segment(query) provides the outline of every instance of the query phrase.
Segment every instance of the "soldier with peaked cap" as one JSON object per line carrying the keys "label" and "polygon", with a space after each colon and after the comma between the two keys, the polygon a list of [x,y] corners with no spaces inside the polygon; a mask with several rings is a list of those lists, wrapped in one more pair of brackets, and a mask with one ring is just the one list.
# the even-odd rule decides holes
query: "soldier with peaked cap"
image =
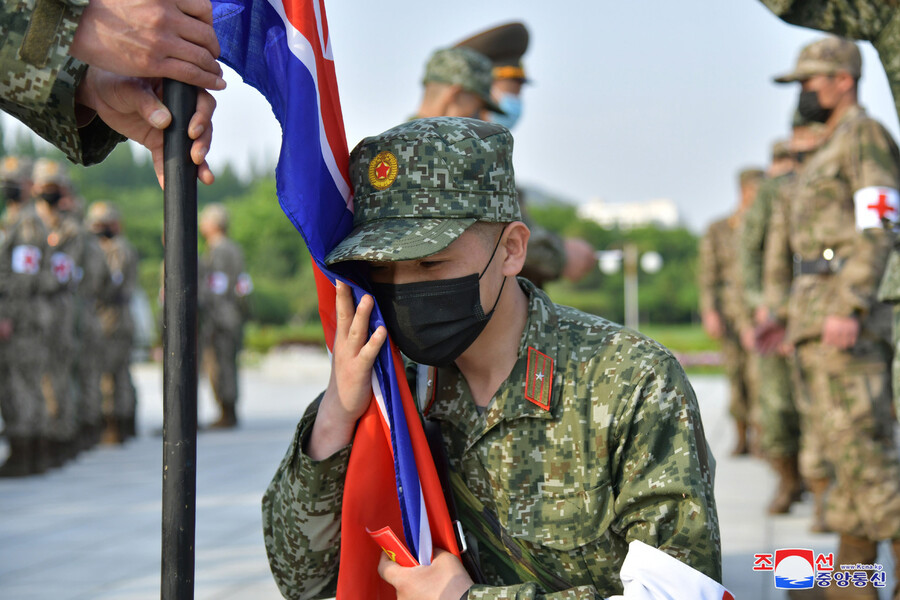
{"label": "soldier with peaked cap", "polygon": [[[619,572],[630,546],[657,548],[681,568],[719,581],[721,574],[718,522],[713,495],[713,469],[694,393],[675,357],[655,342],[602,318],[555,304],[531,283],[516,276],[523,264],[529,231],[520,219],[512,163],[512,137],[504,127],[474,119],[439,118],[415,120],[364,140],[351,152],[350,175],[354,190],[354,229],[325,259],[332,268],[359,267],[367,276],[390,334],[402,353],[417,364],[411,388],[429,400],[424,416],[438,423],[447,453],[454,497],[464,529],[476,538],[485,584],[474,585],[455,555],[436,549],[432,566],[408,570],[382,556],[378,574],[404,598],[534,599],[556,592],[574,598],[606,597],[623,591]],[[303,416],[294,439],[263,500],[264,533],[270,564],[281,592],[288,598],[323,598],[335,595],[341,540],[341,499],[354,428],[370,402],[372,363],[387,335],[381,326],[369,337],[366,331],[374,301],[366,295],[355,310],[348,286],[339,285],[336,306],[338,318],[331,383]]]}
{"label": "soldier with peaked cap", "polygon": [[0,468],[0,477],[17,477],[44,472],[48,467],[47,412],[40,380],[46,369],[48,354],[44,336],[50,317],[45,294],[52,286],[49,249],[47,243],[48,232],[35,211],[30,199],[22,194],[31,181],[31,162],[7,156],[0,165],[6,206],[0,239],[0,360],[9,377],[8,393],[0,398],[0,408],[3,414],[10,451],[5,463]]}
{"label": "soldier with peaked cap", "polygon": [[[835,476],[824,515],[828,526],[840,534],[838,563],[875,563],[878,540],[891,540],[896,554],[900,554],[900,469],[891,414],[890,357],[891,308],[875,299],[892,241],[891,233],[900,207],[900,152],[890,134],[858,104],[858,83],[861,73],[861,56],[854,42],[830,36],[803,47],[794,70],[775,81],[801,83],[798,109],[805,118],[825,124],[824,140],[799,173],[795,195],[788,207],[785,223],[773,222],[773,235],[779,226],[787,233],[787,251],[794,255],[794,275],[788,304],[787,337],[796,348],[799,378],[798,403],[801,409],[801,473],[812,481],[829,475],[803,459],[806,439],[816,437]],[[877,590],[867,588],[859,593],[875,599]]]}
{"label": "soldier with peaked cap", "polygon": [[700,242],[698,260],[699,309],[704,328],[709,336],[720,341],[724,364],[730,384],[730,411],[736,426],[736,443],[732,455],[749,454],[752,444],[759,442],[754,438],[756,413],[756,358],[753,349],[753,316],[743,291],[738,246],[735,241],[740,234],[744,216],[754,201],[764,174],[759,168],[743,169],[738,176],[741,199],[738,208],[734,213],[711,224]]}
{"label": "soldier with peaked cap", "polygon": [[247,301],[252,289],[252,279],[245,271],[243,254],[239,246],[228,237],[228,213],[223,205],[215,203],[207,205],[201,212],[199,219],[199,230],[206,243],[206,251],[200,258],[198,301],[200,312],[201,334],[201,350],[205,367],[208,373],[216,401],[221,411],[219,419],[209,426],[214,429],[226,429],[237,426],[236,406],[238,399],[238,388],[237,357],[243,342],[243,329],[248,310]]}
{"label": "soldier with peaked cap", "polygon": [[92,204],[88,209],[87,223],[91,231],[95,234],[106,257],[109,275],[97,304],[97,311],[105,344],[101,382],[105,427],[101,441],[108,444],[119,444],[136,435],[135,419],[137,398],[131,376],[130,368],[134,331],[134,324],[130,308],[132,292],[137,284],[137,253],[121,232],[121,218],[118,210],[111,202],[101,201]]}
{"label": "soldier with peaked cap", "polygon": [[[504,113],[486,111],[483,118],[502,125],[512,130],[519,121],[523,111],[522,88],[528,81],[522,59],[529,46],[529,31],[523,23],[512,22],[488,29],[457,43],[455,47],[470,48],[488,57],[492,63],[492,76],[491,95]],[[524,221],[531,231],[525,265],[520,275],[526,277],[540,287],[546,283],[563,277],[572,281],[579,281],[595,268],[597,262],[593,246],[581,238],[564,238],[534,223],[529,217],[526,206],[527,191],[519,189],[519,199]]]}

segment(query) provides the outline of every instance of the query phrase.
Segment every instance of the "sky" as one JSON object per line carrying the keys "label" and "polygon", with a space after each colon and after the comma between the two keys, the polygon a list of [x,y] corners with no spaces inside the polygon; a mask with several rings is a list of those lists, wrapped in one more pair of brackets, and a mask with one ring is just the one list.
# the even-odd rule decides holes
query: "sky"
{"label": "sky", "polygon": [[[765,164],[773,141],[786,136],[800,86],[773,84],[772,76],[792,70],[799,49],[823,34],[784,24],[757,0],[643,0],[639,1],[577,0],[550,3],[545,0],[457,0],[441,3],[412,0],[389,0],[382,3],[325,2],[349,146],[400,123],[414,113],[420,100],[424,65],[431,52],[494,25],[519,19],[529,27],[532,41],[523,62],[532,84],[523,91],[524,115],[514,130],[516,181],[578,204],[596,199],[618,203],[670,198],[677,204],[683,223],[698,233],[714,219],[729,213],[737,203],[736,172],[746,166]],[[280,129],[263,97],[228,71],[228,89],[217,94],[213,144],[209,159],[214,169],[228,162],[247,173],[251,165],[275,165],[280,145]],[[860,102],[898,138],[897,115],[876,51],[863,41],[863,75]],[[4,114],[4,125],[13,120]]]}

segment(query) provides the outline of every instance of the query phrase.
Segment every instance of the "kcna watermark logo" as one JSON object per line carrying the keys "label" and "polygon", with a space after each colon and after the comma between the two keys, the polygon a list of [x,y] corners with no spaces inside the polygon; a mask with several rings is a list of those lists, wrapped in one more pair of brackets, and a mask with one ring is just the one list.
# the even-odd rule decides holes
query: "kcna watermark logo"
{"label": "kcna watermark logo", "polygon": [[759,553],[754,555],[753,571],[772,571],[774,576],[774,585],[776,589],[809,589],[815,587],[827,588],[833,585],[840,588],[856,587],[861,588],[870,585],[876,588],[886,587],[886,574],[881,564],[844,564],[834,565],[834,553],[816,555],[812,549],[789,548],[776,550],[774,554]]}

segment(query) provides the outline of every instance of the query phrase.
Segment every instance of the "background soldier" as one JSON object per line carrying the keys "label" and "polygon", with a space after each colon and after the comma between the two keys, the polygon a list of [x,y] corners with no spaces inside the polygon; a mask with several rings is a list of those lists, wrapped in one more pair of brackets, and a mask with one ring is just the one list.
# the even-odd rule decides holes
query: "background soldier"
{"label": "background soldier", "polygon": [[749,454],[751,444],[749,431],[755,418],[756,381],[752,313],[744,297],[738,251],[735,241],[740,234],[744,212],[753,204],[763,173],[758,169],[745,169],[739,175],[741,198],[739,206],[735,213],[710,225],[700,242],[698,261],[698,277],[700,310],[703,326],[709,336],[720,341],[724,365],[730,384],[730,410],[736,424],[737,439],[733,455]]}
{"label": "background soldier", "polygon": [[30,188],[31,163],[7,156],[1,164],[6,206],[0,243],[0,353],[8,379],[8,391],[0,399],[9,447],[9,455],[0,470],[0,477],[15,477],[44,472],[48,467],[46,406],[41,388],[41,378],[47,364],[47,351],[43,335],[47,328],[48,316],[44,293],[50,284],[50,256],[47,240],[48,233],[24,192]]}
{"label": "background soldier", "polygon": [[[775,80],[802,83],[798,107],[803,117],[826,125],[823,143],[799,172],[795,196],[788,206],[786,219],[772,222],[773,248],[782,248],[776,237],[787,235],[787,249],[793,254],[795,267],[788,308],[787,340],[796,347],[802,431],[801,452],[805,452],[808,439],[820,439],[827,463],[834,470],[834,484],[824,511],[827,525],[841,534],[837,562],[846,564],[875,563],[878,540],[892,539],[895,555],[900,551],[900,468],[894,439],[889,372],[890,309],[875,299],[891,243],[883,219],[896,216],[897,190],[900,185],[900,153],[888,132],[857,104],[857,83],[861,73],[861,56],[855,43],[830,36],[802,49],[794,71]],[[828,475],[814,468],[801,456],[801,471],[806,478],[819,479]],[[856,590],[862,597],[877,598],[876,589]],[[773,262],[782,265],[786,257]]]}
{"label": "background soldier", "polygon": [[[766,376],[758,376],[758,394],[759,442],[761,451],[768,458],[780,479],[776,493],[768,508],[770,514],[787,513],[792,502],[799,500],[803,490],[798,468],[799,436],[799,419],[791,393],[791,370],[786,357],[775,350],[758,356],[758,373]],[[757,197],[745,215],[740,241],[739,255],[746,302],[755,316],[753,321],[758,325],[762,314],[768,319],[768,314],[763,305],[763,286],[762,275],[763,253],[773,204],[780,194],[787,194],[786,190],[794,178],[796,160],[788,141],[779,141],[773,147],[772,162],[767,172],[768,178],[762,182]]]}
{"label": "background soldier", "polygon": [[243,328],[248,312],[247,297],[252,290],[252,280],[244,270],[244,259],[240,247],[228,237],[228,213],[222,204],[209,204],[202,210],[199,220],[199,230],[205,241],[207,249],[201,258],[199,278],[199,306],[201,313],[201,343],[203,360],[209,375],[215,398],[221,412],[219,419],[210,425],[211,429],[233,428],[237,425],[236,407],[238,396],[237,357],[243,342]]}
{"label": "background soldier", "polygon": [[106,424],[102,439],[104,443],[121,444],[128,438],[136,435],[135,413],[137,400],[129,369],[133,344],[134,325],[130,309],[132,292],[137,283],[137,257],[136,253],[121,231],[121,222],[118,210],[110,202],[94,202],[89,208],[87,221],[92,232],[97,236],[105,256],[110,275],[97,307],[105,347],[101,381],[104,420]]}
{"label": "background soldier", "polygon": [[[523,113],[522,88],[528,81],[522,60],[529,43],[529,32],[523,23],[513,22],[489,29],[457,43],[455,47],[464,47],[472,49],[488,57],[492,63],[492,73],[491,96],[504,113],[485,111],[483,118],[500,124],[512,130]],[[527,192],[521,189],[518,194],[523,220],[531,231],[525,265],[520,275],[527,278],[540,287],[546,283],[563,277],[571,281],[578,281],[587,275],[597,264],[594,248],[587,241],[577,238],[564,238],[534,223],[528,215],[526,206]]]}

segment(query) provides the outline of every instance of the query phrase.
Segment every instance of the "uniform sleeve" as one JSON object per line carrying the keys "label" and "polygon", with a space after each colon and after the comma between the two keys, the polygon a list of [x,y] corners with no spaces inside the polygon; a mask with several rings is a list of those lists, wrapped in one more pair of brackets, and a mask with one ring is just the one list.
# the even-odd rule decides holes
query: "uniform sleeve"
{"label": "uniform sleeve", "polygon": [[40,136],[60,149],[74,162],[88,165],[100,162],[124,138],[96,119],[79,129],[75,114],[75,91],[86,73],[87,65],[70,57],[68,52],[84,7],[87,0],[3,0],[3,12],[0,18],[0,108],[18,119]]}
{"label": "uniform sleeve", "polygon": [[698,271],[697,275],[699,296],[699,308],[701,313],[718,310],[716,272],[716,258],[713,243],[713,230],[711,226],[700,240],[698,254]]}
{"label": "uniform sleeve", "polygon": [[[863,316],[867,315],[876,299],[878,287],[884,272],[892,241],[888,231],[880,228],[872,228],[858,232],[840,270],[837,274],[838,284],[827,314],[845,316],[856,315]],[[889,134],[875,120],[867,119],[862,121],[853,136],[855,143],[846,150],[843,168],[847,174],[851,194],[868,187],[879,186],[900,189],[900,154]]]}
{"label": "uniform sleeve", "polygon": [[674,358],[669,357],[655,365],[634,390],[630,401],[622,403],[624,408],[617,420],[612,458],[616,516],[610,528],[628,542],[637,540],[659,549],[718,582],[721,582],[721,555],[718,519],[713,493],[714,463],[708,448],[695,395],[683,371]]}
{"label": "uniform sleeve", "polygon": [[739,259],[742,277],[742,286],[746,301],[752,310],[762,303],[762,266],[764,242],[775,186],[775,180],[767,180],[760,188],[758,195],[754,202],[744,215],[744,222],[741,231],[739,247]]}
{"label": "uniform sleeve", "polygon": [[773,202],[763,254],[762,293],[763,303],[776,318],[783,322],[787,320],[787,307],[792,279],[792,256],[790,248],[788,215],[788,199],[783,188]]}
{"label": "uniform sleeve", "polygon": [[266,491],[262,501],[262,513],[264,540],[271,570],[282,595],[289,600],[333,597],[336,593],[341,533],[341,509],[344,480],[349,460],[350,445],[321,461],[314,461],[305,454],[303,446],[311,432],[321,395],[309,408],[299,424],[290,447]]}

